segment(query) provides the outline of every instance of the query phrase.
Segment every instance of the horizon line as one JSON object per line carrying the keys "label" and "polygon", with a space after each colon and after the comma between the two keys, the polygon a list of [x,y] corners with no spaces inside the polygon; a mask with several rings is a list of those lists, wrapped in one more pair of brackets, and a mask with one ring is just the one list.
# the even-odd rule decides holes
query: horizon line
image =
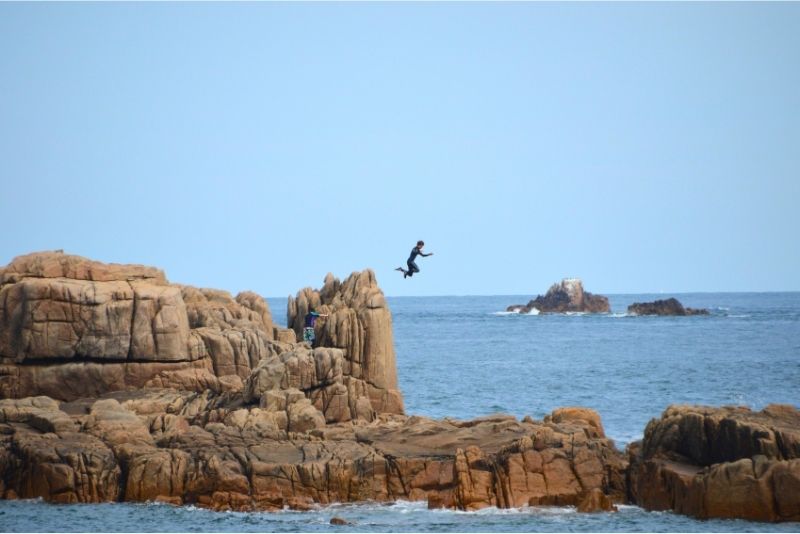
{"label": "horizon line", "polygon": [[[771,294],[794,293],[800,293],[800,289],[794,290],[758,290],[736,291],[682,291],[670,292],[666,291],[652,292],[595,292],[594,295],[609,296],[650,295],[683,295],[706,294]],[[531,295],[530,293],[499,293],[495,294],[448,294],[426,295],[383,295],[387,298],[456,298],[481,297],[509,297]],[[290,295],[286,297],[273,296],[263,297],[269,299],[281,299],[295,296]]]}

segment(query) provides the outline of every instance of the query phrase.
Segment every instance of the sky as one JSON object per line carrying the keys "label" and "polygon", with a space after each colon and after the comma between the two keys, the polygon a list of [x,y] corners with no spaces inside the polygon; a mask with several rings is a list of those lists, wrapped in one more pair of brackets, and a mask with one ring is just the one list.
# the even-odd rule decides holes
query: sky
{"label": "sky", "polygon": [[[800,3],[355,3],[0,3],[0,265],[28,252],[58,249],[106,262],[158,265],[172,282],[285,297],[306,286],[319,287],[328,271],[340,278],[371,267],[386,295],[537,295],[564,277],[581,277],[587,290],[598,293],[800,290]],[[434,255],[417,261],[422,273],[406,281],[397,271],[419,238]]]}

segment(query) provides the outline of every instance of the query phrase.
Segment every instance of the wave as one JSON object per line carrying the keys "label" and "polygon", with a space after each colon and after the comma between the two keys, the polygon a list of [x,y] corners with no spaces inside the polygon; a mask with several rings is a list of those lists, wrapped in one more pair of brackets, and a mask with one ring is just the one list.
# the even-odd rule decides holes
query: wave
{"label": "wave", "polygon": [[[507,508],[499,508],[493,506],[473,511],[468,511],[444,508],[429,509],[426,501],[418,501],[398,500],[390,503],[374,502],[350,503],[333,503],[322,506],[313,511],[321,511],[346,508],[365,510],[390,510],[396,513],[406,514],[415,513],[426,513],[460,515],[490,516],[519,515],[537,515],[554,516],[573,515],[578,513],[575,506],[526,506]],[[619,510],[641,510],[637,505],[618,505]]]}
{"label": "wave", "polygon": [[540,311],[536,308],[532,308],[529,312],[521,312],[520,310],[506,311],[500,311],[492,312],[492,315],[498,316],[519,315],[539,315]]}

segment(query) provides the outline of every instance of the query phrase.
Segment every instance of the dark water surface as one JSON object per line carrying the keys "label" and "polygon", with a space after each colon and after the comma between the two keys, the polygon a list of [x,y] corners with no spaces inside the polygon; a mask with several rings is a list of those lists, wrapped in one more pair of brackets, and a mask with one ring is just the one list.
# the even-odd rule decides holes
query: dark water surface
{"label": "dark water surface", "polygon": [[[710,308],[711,317],[626,317],[628,303],[657,299],[664,295],[611,295],[611,315],[520,315],[503,313],[507,305],[527,302],[531,296],[389,298],[393,319],[399,378],[407,413],[438,417],[470,418],[498,411],[539,419],[559,406],[580,405],[594,408],[601,414],[607,434],[621,446],[640,437],[647,422],[671,404],[744,405],[759,409],[772,402],[800,404],[800,293],[676,294],[685,306]],[[582,515],[569,508],[491,509],[473,513],[427,510],[424,503],[339,505],[308,512],[257,513],[215,512],[194,508],[151,504],[55,505],[35,501],[0,501],[0,529],[4,531],[233,531],[392,532],[405,531],[480,532],[557,531],[766,531],[777,532],[800,531],[800,523],[766,524],[741,521],[699,521],[670,513],[652,513],[627,505],[617,514]],[[286,304],[284,299],[269,299],[275,320],[284,321]],[[336,515],[355,524],[336,528],[328,523]]]}

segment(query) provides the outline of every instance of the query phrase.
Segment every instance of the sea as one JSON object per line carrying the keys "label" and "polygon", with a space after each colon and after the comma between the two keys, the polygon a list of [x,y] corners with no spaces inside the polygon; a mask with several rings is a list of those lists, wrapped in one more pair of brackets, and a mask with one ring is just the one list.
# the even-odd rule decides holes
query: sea
{"label": "sea", "polygon": [[[611,314],[517,314],[504,311],[511,304],[525,304],[531,296],[390,297],[399,381],[407,414],[467,419],[497,412],[540,419],[559,406],[586,406],[599,411],[606,433],[620,449],[642,437],[646,424],[671,404],[734,405],[760,409],[773,402],[800,405],[800,292],[788,293],[713,293],[610,295]],[[618,513],[580,514],[571,507],[529,507],[507,510],[489,508],[476,512],[430,510],[421,502],[339,504],[302,512],[288,510],[276,513],[214,512],[190,506],[178,507],[153,503],[115,503],[84,505],[52,505],[38,500],[0,501],[0,530],[7,532],[220,532],[608,532],[799,532],[800,523],[769,524],[736,520],[697,520],[669,512],[649,512],[635,506],[621,506]],[[710,316],[664,317],[626,315],[628,304],[675,296],[686,306],[710,309]],[[276,322],[285,321],[286,299],[268,299]],[[332,517],[344,518],[350,525],[332,526]]]}

